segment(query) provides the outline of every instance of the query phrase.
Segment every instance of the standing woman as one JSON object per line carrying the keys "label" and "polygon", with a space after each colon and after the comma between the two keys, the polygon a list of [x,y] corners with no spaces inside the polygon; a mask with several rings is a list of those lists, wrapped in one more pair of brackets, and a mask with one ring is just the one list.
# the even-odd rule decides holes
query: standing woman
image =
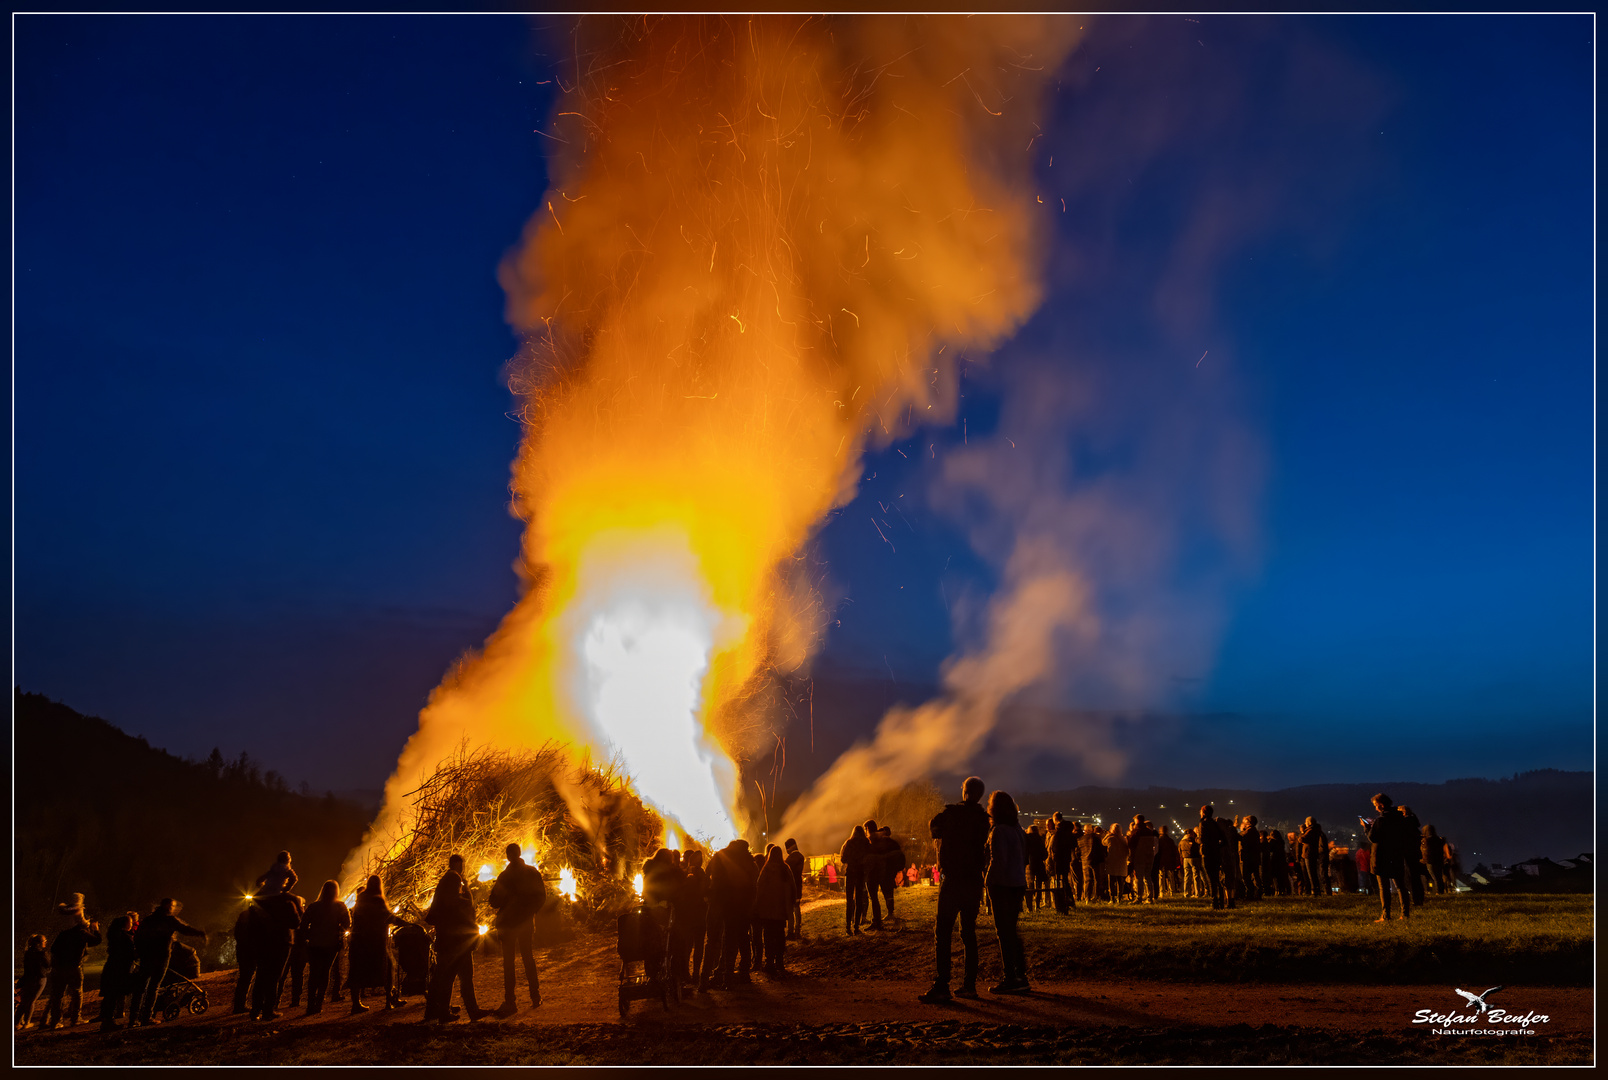
{"label": "standing woman", "polygon": [[351,913],[338,898],[338,882],[329,879],[324,884],[318,897],[308,908],[301,925],[301,931],[307,944],[309,966],[308,993],[306,1016],[320,1013],[330,985],[330,976],[351,925]]}
{"label": "standing woman", "polygon": [[846,932],[851,935],[858,934],[869,904],[866,875],[871,848],[869,839],[864,825],[855,825],[850,837],[844,844],[839,854],[845,870]]}
{"label": "standing woman", "polygon": [[1020,916],[1027,889],[1027,836],[1018,823],[1018,809],[1012,797],[1004,791],[995,791],[990,798],[988,813],[992,824],[987,842],[988,864],[985,880],[1000,946],[1004,977],[1001,983],[991,988],[991,993],[1027,993],[1030,989],[1026,976],[1025,953],[1017,923]]}
{"label": "standing woman", "polygon": [[362,1002],[362,994],[365,989],[383,986],[388,1006],[394,1002],[391,965],[387,947],[390,927],[405,925],[404,921],[393,914],[383,893],[379,876],[371,876],[357,898],[351,911],[350,965],[347,983],[351,998],[351,1012],[355,1014],[369,1010]]}
{"label": "standing woman", "polygon": [[1109,901],[1114,904],[1121,902],[1124,894],[1124,886],[1129,870],[1130,849],[1126,839],[1123,834],[1120,824],[1114,823],[1110,827],[1105,838],[1106,854],[1104,869],[1109,881]]}

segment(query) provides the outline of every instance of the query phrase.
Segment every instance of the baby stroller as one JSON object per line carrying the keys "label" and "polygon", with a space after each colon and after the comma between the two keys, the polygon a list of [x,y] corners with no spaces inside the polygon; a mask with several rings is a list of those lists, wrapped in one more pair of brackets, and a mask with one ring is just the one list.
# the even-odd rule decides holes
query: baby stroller
{"label": "baby stroller", "polygon": [[618,920],[618,950],[621,961],[618,995],[619,1012],[622,1018],[627,1015],[630,1000],[659,998],[665,1010],[669,1010],[671,1000],[679,994],[669,968],[667,953],[667,935],[644,906],[638,905],[620,916]]}
{"label": "baby stroller", "polygon": [[205,990],[189,978],[170,969],[165,974],[155,1002],[154,1011],[166,1021],[176,1021],[186,1008],[192,1015],[200,1015],[208,1009],[209,1003]]}

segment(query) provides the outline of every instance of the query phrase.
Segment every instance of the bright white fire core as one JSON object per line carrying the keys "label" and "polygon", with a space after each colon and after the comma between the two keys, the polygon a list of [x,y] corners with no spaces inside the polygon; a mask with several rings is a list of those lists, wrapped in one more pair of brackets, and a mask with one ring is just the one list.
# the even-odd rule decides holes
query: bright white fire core
{"label": "bright white fire core", "polygon": [[580,642],[583,664],[581,703],[596,731],[610,744],[643,799],[701,839],[722,842],[738,834],[725,805],[716,771],[726,760],[709,748],[700,723],[701,690],[722,618],[701,596],[681,565],[671,572],[661,554],[654,573],[643,573],[643,563],[607,582],[601,597],[594,593]]}

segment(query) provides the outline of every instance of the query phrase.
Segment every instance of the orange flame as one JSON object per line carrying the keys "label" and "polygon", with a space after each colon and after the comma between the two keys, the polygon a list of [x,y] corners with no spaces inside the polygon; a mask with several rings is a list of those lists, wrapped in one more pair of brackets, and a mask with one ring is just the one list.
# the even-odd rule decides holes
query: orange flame
{"label": "orange flame", "polygon": [[1037,243],[1046,226],[1029,184],[1038,92],[1077,37],[1077,23],[1053,17],[669,17],[585,19],[575,24],[553,134],[552,188],[502,272],[510,321],[529,336],[513,383],[527,428],[514,474],[515,507],[527,523],[522,564],[530,589],[485,647],[436,690],[393,776],[375,838],[405,831],[406,793],[466,735],[474,742],[526,748],[555,737],[622,764],[637,791],[683,831],[707,841],[732,837],[738,761],[767,743],[775,720],[763,712],[765,680],[804,665],[824,628],[824,612],[796,557],[826,513],[854,495],[862,449],[953,415],[959,351],[987,347],[1015,328],[1037,304]]}

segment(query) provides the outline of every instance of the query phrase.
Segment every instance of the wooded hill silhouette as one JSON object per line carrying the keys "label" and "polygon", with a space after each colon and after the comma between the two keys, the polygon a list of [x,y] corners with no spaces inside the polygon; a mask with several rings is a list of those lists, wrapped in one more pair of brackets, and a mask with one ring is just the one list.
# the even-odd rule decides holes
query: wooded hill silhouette
{"label": "wooded hill silhouette", "polygon": [[210,931],[213,948],[225,942],[245,894],[282,848],[291,850],[300,879],[296,891],[311,898],[325,879],[335,877],[346,854],[359,842],[370,818],[363,808],[337,798],[293,792],[274,771],[264,772],[244,754],[227,761],[216,749],[205,763],[185,760],[43,696],[14,690],[15,855],[14,943],[22,942],[26,934],[50,931],[52,906],[73,892],[83,892],[89,916],[107,920],[128,909],[146,913],[161,897],[174,896],[185,903],[183,918]]}

